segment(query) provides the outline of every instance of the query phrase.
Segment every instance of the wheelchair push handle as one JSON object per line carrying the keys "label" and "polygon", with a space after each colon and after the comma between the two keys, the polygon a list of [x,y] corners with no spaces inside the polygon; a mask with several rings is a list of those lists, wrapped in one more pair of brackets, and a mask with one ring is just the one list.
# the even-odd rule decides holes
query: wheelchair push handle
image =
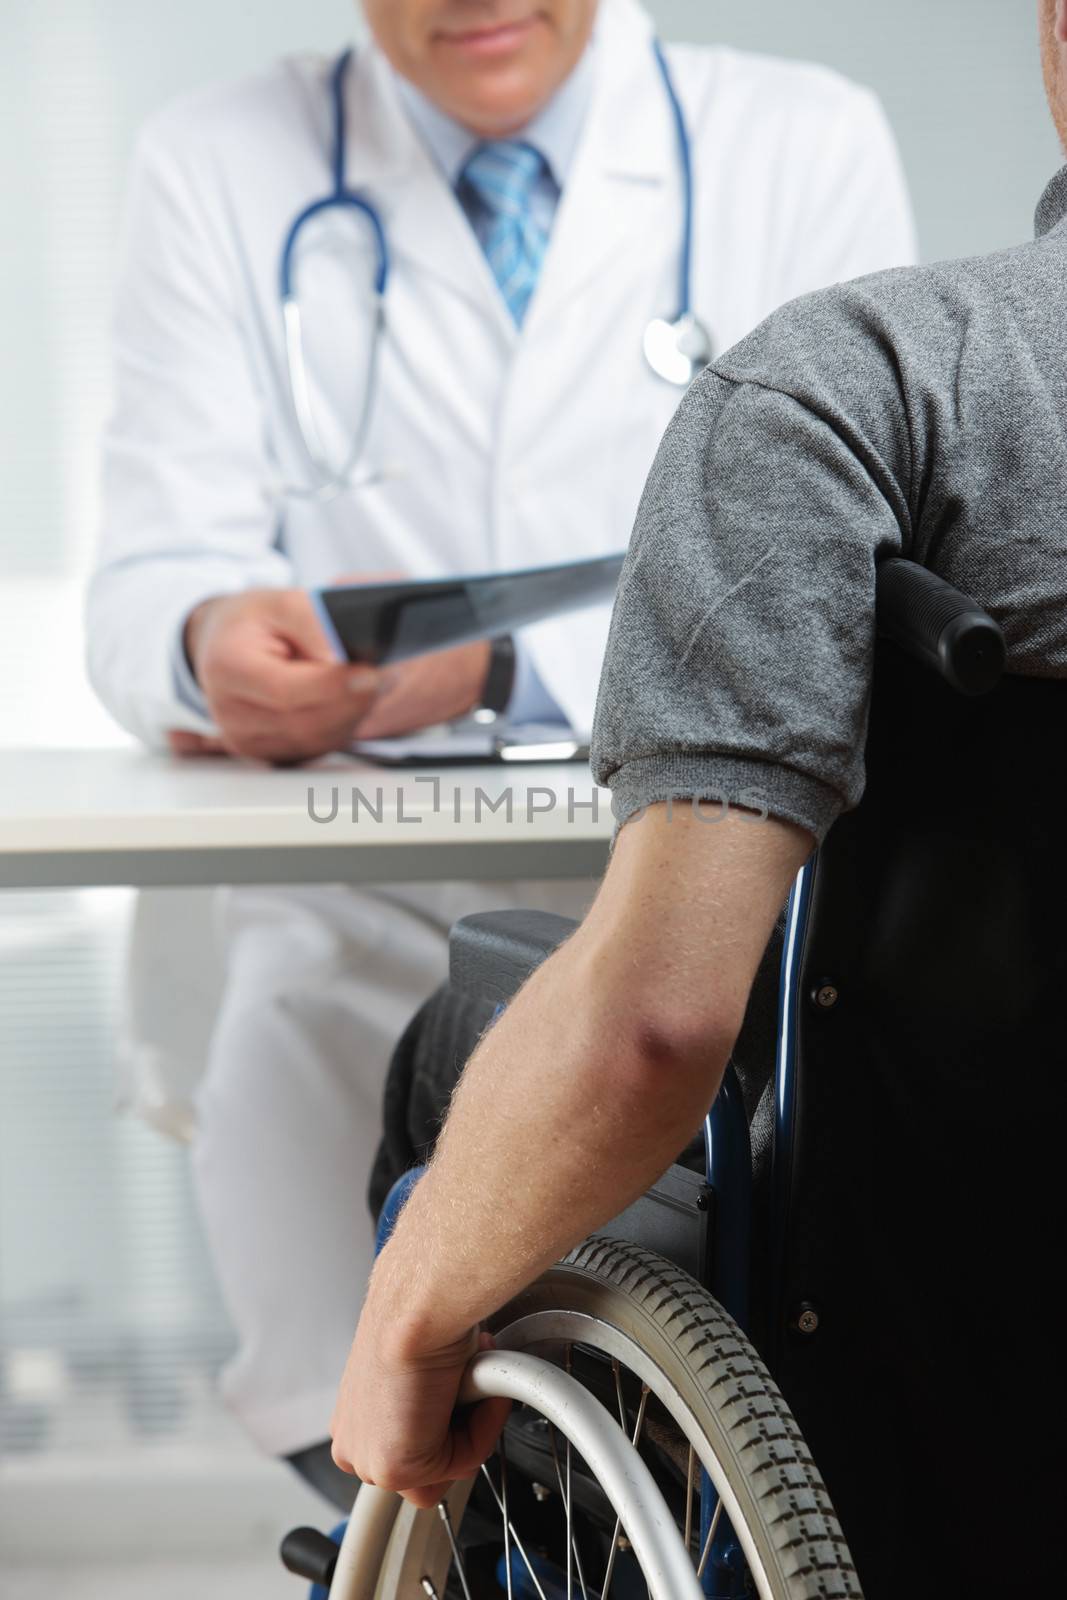
{"label": "wheelchair push handle", "polygon": [[998,685],[1006,666],[1006,646],[1002,630],[983,608],[929,569],[902,558],[889,558],[879,565],[877,577],[877,627],[880,635],[891,640],[907,653],[939,673],[958,692],[971,697],[988,693]]}

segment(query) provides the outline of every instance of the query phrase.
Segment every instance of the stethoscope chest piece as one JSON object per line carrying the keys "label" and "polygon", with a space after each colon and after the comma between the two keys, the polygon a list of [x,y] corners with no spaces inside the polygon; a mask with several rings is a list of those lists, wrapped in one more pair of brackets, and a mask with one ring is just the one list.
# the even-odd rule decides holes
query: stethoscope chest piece
{"label": "stethoscope chest piece", "polygon": [[711,337],[706,327],[694,314],[687,312],[673,320],[656,318],[646,328],[643,346],[646,360],[654,373],[665,381],[682,388],[687,387],[711,361],[713,354]]}

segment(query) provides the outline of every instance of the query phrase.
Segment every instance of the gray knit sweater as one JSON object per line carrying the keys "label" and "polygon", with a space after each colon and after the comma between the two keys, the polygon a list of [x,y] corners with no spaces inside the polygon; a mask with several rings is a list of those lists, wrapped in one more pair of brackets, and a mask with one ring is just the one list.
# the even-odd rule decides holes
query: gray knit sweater
{"label": "gray knit sweater", "polygon": [[1005,629],[1011,672],[1067,677],[1067,167],[1051,183],[1038,210],[1036,242],[985,258],[873,275],[787,305],[715,364],[688,392],[664,438],[642,500],[615,607],[593,738],[593,771],[611,786],[618,819],[669,796],[713,795],[796,821],[820,839],[837,816],[859,800],[873,651],[876,561],[898,553],[927,564],[985,605]]}

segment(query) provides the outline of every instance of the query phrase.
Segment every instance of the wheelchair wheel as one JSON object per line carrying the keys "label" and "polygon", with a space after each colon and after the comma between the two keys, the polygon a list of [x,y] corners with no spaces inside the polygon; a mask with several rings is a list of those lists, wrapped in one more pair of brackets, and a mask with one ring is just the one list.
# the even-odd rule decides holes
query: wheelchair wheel
{"label": "wheelchair wheel", "polygon": [[[639,1246],[593,1237],[504,1308],[490,1324],[499,1350],[536,1357],[545,1397],[554,1383],[580,1385],[623,1447],[621,1423],[654,1486],[641,1486],[625,1505],[604,1476],[595,1444],[566,1410],[566,1394],[548,1406],[521,1383],[485,1391],[511,1393],[516,1401],[499,1453],[475,1481],[453,1487],[447,1518],[403,1504],[377,1539],[384,1552],[376,1587],[338,1593],[341,1600],[484,1600],[628,1600],[663,1594],[751,1595],[770,1600],[862,1600],[860,1586],[829,1498],[793,1417],[754,1349],[705,1289],[668,1262]],[[652,1526],[666,1511],[685,1572],[668,1579],[651,1564],[662,1557],[663,1529]],[[701,1467],[708,1477],[702,1517]]]}

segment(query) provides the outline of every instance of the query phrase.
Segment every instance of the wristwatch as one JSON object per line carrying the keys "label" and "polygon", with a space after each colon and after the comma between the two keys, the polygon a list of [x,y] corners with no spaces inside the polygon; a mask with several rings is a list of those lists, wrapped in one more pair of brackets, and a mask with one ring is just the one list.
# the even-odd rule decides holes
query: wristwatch
{"label": "wristwatch", "polygon": [[502,635],[490,640],[490,661],[479,704],[474,714],[478,720],[488,721],[490,717],[500,717],[507,709],[513,692],[516,667],[516,652],[513,638],[509,635]]}

